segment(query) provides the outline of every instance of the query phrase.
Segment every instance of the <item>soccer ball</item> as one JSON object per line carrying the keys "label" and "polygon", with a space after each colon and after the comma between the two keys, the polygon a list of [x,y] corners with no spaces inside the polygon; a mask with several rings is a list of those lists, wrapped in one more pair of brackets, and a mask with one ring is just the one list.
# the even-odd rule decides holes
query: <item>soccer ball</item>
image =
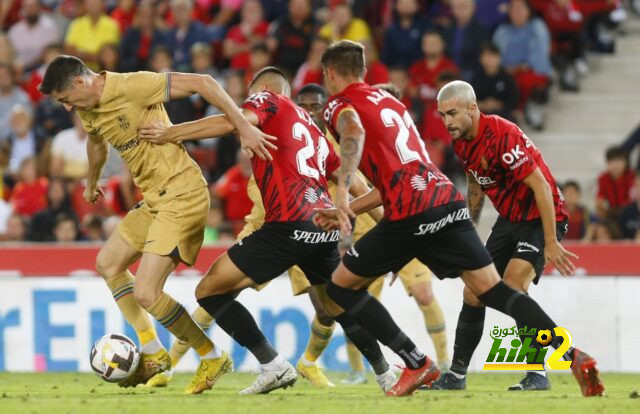
{"label": "soccer ball", "polygon": [[539,330],[538,333],[536,340],[541,346],[545,347],[551,343],[552,339],[552,335],[550,330]]}
{"label": "soccer ball", "polygon": [[140,359],[140,355],[133,341],[124,335],[114,334],[108,334],[104,336],[93,345],[90,355],[90,363],[93,370],[97,375],[106,381],[111,382],[121,382],[128,378],[137,369]]}

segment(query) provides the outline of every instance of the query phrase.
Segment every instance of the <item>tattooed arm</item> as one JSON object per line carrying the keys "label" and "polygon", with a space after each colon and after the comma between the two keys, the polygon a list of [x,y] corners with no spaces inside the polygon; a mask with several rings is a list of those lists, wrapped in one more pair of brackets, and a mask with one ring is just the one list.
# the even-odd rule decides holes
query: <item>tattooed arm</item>
{"label": "tattooed arm", "polygon": [[339,114],[336,127],[340,140],[340,150],[341,164],[340,173],[335,203],[337,210],[341,230],[344,235],[349,235],[352,229],[350,218],[356,218],[349,205],[349,188],[356,174],[357,168],[359,164],[364,144],[365,133],[359,117],[356,111],[352,109],[345,109]]}
{"label": "tattooed arm", "polygon": [[473,176],[467,173],[467,203],[470,214],[471,220],[477,225],[479,221],[481,213],[484,203],[485,195],[480,184],[476,180]]}

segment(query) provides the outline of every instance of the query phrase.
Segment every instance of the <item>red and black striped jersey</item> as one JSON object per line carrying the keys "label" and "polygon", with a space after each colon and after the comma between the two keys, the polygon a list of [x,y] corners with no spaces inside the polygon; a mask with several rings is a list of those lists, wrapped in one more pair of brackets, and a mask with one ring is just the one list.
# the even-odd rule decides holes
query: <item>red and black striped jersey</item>
{"label": "red and black striped jersey", "polygon": [[310,220],[314,214],[314,208],[328,208],[333,207],[327,188],[327,177],[339,167],[340,161],[333,148],[305,110],[295,105],[291,99],[266,91],[251,95],[241,107],[252,111],[259,117],[259,127],[264,133],[277,137],[276,143],[278,150],[270,150],[273,161],[263,160],[256,156],[252,158],[253,173],[260,191],[265,209],[265,222],[281,222]]}
{"label": "red and black striped jersey", "polygon": [[556,216],[556,221],[562,221],[568,217],[563,195],[543,158],[541,153],[519,127],[513,123],[496,115],[480,114],[478,133],[476,137],[471,140],[459,139],[454,142],[454,150],[466,172],[474,177],[501,216],[512,222],[519,222],[539,219],[540,215],[533,192],[522,180],[539,168],[552,190]]}
{"label": "red and black striped jersey", "polygon": [[324,117],[331,132],[339,142],[340,138],[337,129],[337,123],[340,113],[345,110],[356,110],[366,133],[363,151],[359,169],[380,192],[383,200],[385,218],[389,220],[400,220],[423,212],[431,208],[464,199],[451,182],[430,160],[423,142],[405,106],[386,91],[372,87],[365,83],[354,83],[345,88],[341,93],[330,98],[324,109]]}

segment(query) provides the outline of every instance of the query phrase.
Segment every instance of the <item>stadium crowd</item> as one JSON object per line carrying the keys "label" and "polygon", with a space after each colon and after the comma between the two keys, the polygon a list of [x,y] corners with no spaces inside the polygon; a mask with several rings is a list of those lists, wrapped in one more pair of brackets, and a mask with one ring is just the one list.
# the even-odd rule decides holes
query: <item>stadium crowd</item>
{"label": "stadium crowd", "polygon": [[[618,0],[165,0],[1,0],[0,11],[0,241],[49,241],[104,240],[115,228],[119,220],[141,197],[117,153],[112,150],[104,174],[104,197],[94,206],[83,201],[83,180],[89,168],[85,148],[87,137],[77,116],[37,91],[47,63],[63,52],[81,57],[92,69],[123,72],[149,70],[157,72],[186,71],[209,74],[219,81],[238,105],[246,99],[246,85],[256,71],[272,63],[290,75],[294,92],[307,83],[323,83],[320,56],[331,41],[346,38],[366,45],[368,84],[392,83],[403,91],[403,101],[409,109],[435,163],[449,175],[462,175],[451,147],[451,139],[437,112],[435,97],[440,87],[453,79],[467,79],[475,88],[480,109],[541,130],[544,126],[544,109],[552,82],[568,93],[579,92],[579,79],[588,73],[586,53],[615,53],[614,29],[627,13]],[[570,181],[563,186],[572,216],[568,238],[589,240],[640,239],[640,177],[629,167],[628,152],[640,139],[637,131],[624,146],[609,149],[606,154],[606,171],[599,177],[596,210],[592,213],[583,207],[579,184]],[[234,135],[192,143],[187,147],[211,185],[212,200],[204,244],[232,239],[252,205],[245,191],[251,172],[250,160],[242,154]],[[186,122],[218,112],[198,96],[165,103],[172,123]]]}

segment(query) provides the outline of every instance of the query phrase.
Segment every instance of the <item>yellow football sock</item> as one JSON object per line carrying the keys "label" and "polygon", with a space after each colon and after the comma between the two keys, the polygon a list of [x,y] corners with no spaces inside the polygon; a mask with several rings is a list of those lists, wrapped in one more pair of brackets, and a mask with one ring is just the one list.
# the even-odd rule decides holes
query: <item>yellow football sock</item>
{"label": "yellow football sock", "polygon": [[304,355],[305,359],[309,362],[315,362],[321,355],[329,343],[335,327],[335,322],[328,326],[321,324],[315,316],[311,326],[311,331],[310,336]]}
{"label": "yellow football sock", "polygon": [[[175,340],[169,352],[172,362],[172,367],[175,367],[181,359],[191,347],[188,342],[183,341],[179,339]],[[198,307],[191,315],[192,318],[197,325],[205,332],[212,324],[214,319],[204,308]]]}
{"label": "yellow football sock", "polygon": [[147,311],[152,315],[168,330],[178,339],[187,343],[197,351],[200,356],[204,356],[214,349],[213,342],[208,338],[204,332],[194,321],[182,305],[177,302],[167,294],[163,292],[159,299]]}
{"label": "yellow football sock", "polygon": [[153,340],[158,338],[155,329],[149,316],[145,309],[140,306],[135,300],[133,295],[134,283],[134,276],[128,271],[125,272],[110,279],[106,282],[118,306],[127,322],[133,327],[140,341],[143,346]]}
{"label": "yellow football sock", "polygon": [[346,337],[346,347],[349,364],[353,372],[364,372],[365,370],[362,356],[360,352],[354,344]]}
{"label": "yellow football sock", "polygon": [[438,302],[434,299],[430,305],[426,306],[420,306],[420,310],[422,311],[427,330],[434,345],[438,364],[447,363],[449,362],[449,357],[447,347],[447,340],[446,336],[444,315]]}

